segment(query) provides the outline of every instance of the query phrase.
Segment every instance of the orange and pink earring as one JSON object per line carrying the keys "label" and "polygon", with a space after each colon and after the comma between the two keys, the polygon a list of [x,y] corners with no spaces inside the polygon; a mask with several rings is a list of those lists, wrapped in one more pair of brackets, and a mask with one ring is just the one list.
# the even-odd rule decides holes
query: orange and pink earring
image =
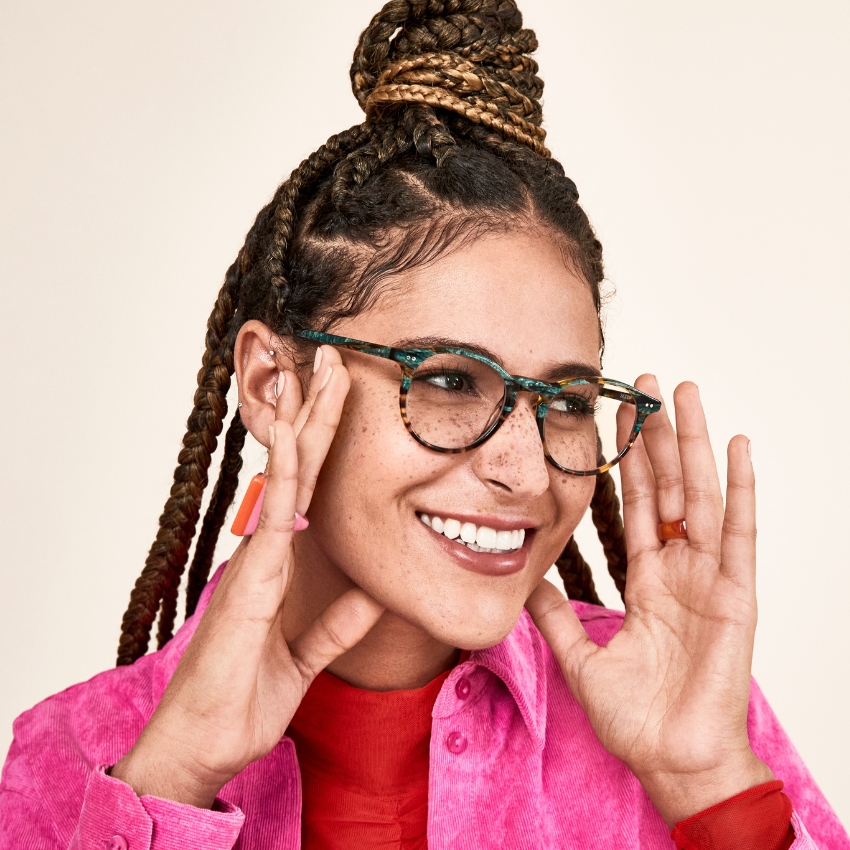
{"label": "orange and pink earring", "polygon": [[[230,531],[237,536],[249,536],[255,533],[263,505],[267,478],[266,473],[259,473],[252,478],[234,521]],[[302,531],[308,527],[309,521],[296,511],[295,516],[294,531]]]}

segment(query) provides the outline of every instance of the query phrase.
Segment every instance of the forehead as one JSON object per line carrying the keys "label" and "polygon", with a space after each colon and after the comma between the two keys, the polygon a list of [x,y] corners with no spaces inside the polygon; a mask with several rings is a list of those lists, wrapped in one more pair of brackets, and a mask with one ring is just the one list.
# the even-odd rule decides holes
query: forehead
{"label": "forehead", "polygon": [[430,264],[414,268],[389,278],[373,307],[340,323],[336,332],[382,344],[394,344],[403,339],[438,338],[477,345],[496,354],[509,371],[534,377],[548,364],[576,361],[599,366],[600,337],[598,319],[590,288],[553,238],[540,231],[514,231],[502,234],[490,234],[446,252]]}

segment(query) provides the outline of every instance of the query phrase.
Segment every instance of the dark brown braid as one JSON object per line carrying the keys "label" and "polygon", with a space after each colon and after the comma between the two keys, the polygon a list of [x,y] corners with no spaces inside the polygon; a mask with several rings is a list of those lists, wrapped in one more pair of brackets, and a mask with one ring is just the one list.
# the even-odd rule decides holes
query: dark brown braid
{"label": "dark brown braid", "polygon": [[170,495],[160,519],[160,527],[142,573],[137,581],[124,616],[118,654],[118,664],[130,663],[146,651],[152,624],[161,605],[158,641],[161,647],[170,638],[173,627],[178,587],[199,513],[202,495],[208,479],[207,472],[226,410],[226,396],[232,371],[232,354],[228,355],[226,340],[235,308],[238,291],[238,271],[236,262],[228,273],[208,322],[206,345],[194,400],[194,407],[188,421]]}
{"label": "dark brown braid", "polygon": [[[179,584],[195,531],[209,467],[226,414],[226,398],[233,370],[233,349],[239,328],[249,319],[259,319],[284,340],[300,327],[325,327],[374,303],[384,279],[434,258],[456,239],[532,225],[545,227],[560,240],[589,285],[598,312],[601,307],[602,249],[579,202],[576,187],[543,146],[541,96],[543,88],[532,53],[538,45],[533,31],[524,28],[515,0],[390,0],[362,33],[351,69],[352,89],[368,117],[365,122],[335,136],[298,166],[258,216],[235,263],[228,272],[208,323],[206,350],[170,496],[161,517],[159,531],[123,619],[118,664],[129,664],[147,651],[151,625],[160,610],[159,647],[172,635]],[[187,611],[193,612],[208,575],[219,532],[237,487],[245,432],[238,415],[228,428],[222,465],[190,568]],[[617,503],[610,477],[599,476],[591,510],[619,588],[626,573]],[[569,595],[598,603],[588,567],[571,540],[558,563]]]}
{"label": "dark brown braid", "polygon": [[186,616],[191,616],[195,609],[201,593],[208,579],[219,534],[229,508],[238,489],[238,478],[243,462],[241,454],[246,435],[246,430],[238,410],[232,420],[225,437],[224,452],[218,480],[215,485],[207,511],[204,518],[187,578]]}

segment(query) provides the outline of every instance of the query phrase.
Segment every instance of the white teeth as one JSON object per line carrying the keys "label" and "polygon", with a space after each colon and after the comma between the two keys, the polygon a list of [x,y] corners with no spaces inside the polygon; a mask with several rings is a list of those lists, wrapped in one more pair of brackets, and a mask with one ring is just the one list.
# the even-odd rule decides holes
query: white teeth
{"label": "white teeth", "polygon": [[436,532],[441,533],[447,538],[461,542],[473,551],[491,553],[504,553],[521,548],[524,542],[525,529],[502,530],[498,531],[486,526],[477,526],[473,523],[469,522],[462,523],[458,520],[453,518],[443,519],[434,515],[419,514],[421,521]]}
{"label": "white teeth", "polygon": [[492,549],[497,548],[497,534],[494,529],[484,526],[480,526],[477,530],[475,538],[477,545],[483,548]]}
{"label": "white teeth", "polygon": [[460,535],[461,525],[459,521],[450,517],[443,523],[443,535],[450,539],[455,539]]}

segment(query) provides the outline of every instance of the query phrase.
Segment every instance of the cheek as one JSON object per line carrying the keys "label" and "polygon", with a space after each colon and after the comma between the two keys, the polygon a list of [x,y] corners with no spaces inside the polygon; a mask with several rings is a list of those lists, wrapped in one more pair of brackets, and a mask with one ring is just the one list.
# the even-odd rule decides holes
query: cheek
{"label": "cheek", "polygon": [[421,448],[406,431],[400,414],[396,388],[382,383],[376,386],[354,380],[334,439],[318,479],[310,513],[310,519],[330,559],[347,572],[367,556],[374,559],[377,550],[389,551],[397,534],[400,496],[417,477],[427,476],[434,465],[432,454]]}
{"label": "cheek", "polygon": [[597,480],[595,476],[572,476],[553,469],[550,475],[550,488],[557,506],[556,519],[540,538],[540,562],[539,566],[541,578],[549,568],[561,554],[566,544],[590,506]]}

